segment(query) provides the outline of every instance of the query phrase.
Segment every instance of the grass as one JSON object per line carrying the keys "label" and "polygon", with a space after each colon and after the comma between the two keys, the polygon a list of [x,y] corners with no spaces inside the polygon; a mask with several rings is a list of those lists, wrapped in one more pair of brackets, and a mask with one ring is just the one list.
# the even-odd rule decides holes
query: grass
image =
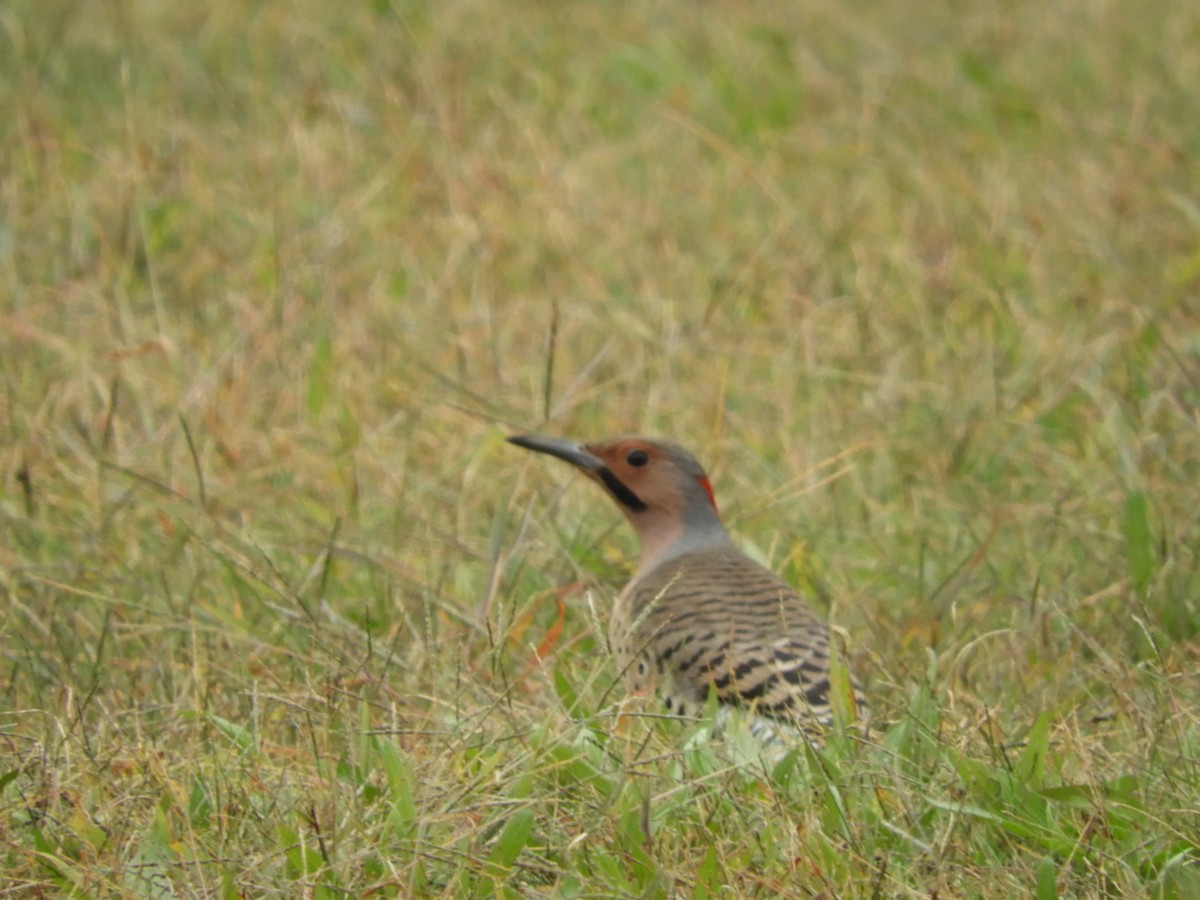
{"label": "grass", "polygon": [[[1199,15],[1186,4],[1069,1],[972,8],[940,3],[494,3],[86,4],[17,0],[0,13],[0,808],[0,896],[1181,897],[1200,895],[1200,245]],[[559,467],[503,444],[505,433],[532,429],[586,437],[636,430],[675,437],[708,463],[725,516],[744,547],[808,591],[847,639],[848,660],[871,694],[876,721],[866,742],[843,735],[764,765],[742,743],[695,740],[696,728],[650,715],[621,717],[602,634],[606,605],[632,569],[634,539],[600,493]]]}

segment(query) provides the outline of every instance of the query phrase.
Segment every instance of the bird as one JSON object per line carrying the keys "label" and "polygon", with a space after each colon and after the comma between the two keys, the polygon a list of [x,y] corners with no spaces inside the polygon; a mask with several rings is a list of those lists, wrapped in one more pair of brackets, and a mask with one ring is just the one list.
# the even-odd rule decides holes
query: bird
{"label": "bird", "polygon": [[[711,483],[702,465],[685,448],[665,440],[632,435],[587,442],[534,434],[508,436],[509,443],[563,460],[600,485],[637,531],[641,552],[636,573],[614,601],[609,624],[609,640],[627,693],[643,695],[657,693],[670,715],[692,718],[704,713],[710,692],[716,693],[718,728],[735,708],[748,711],[750,732],[764,744],[777,744],[791,734],[818,738],[833,724],[835,683],[845,685],[831,670],[829,629],[802,596],[774,572],[748,557],[735,544],[720,517]],[[850,715],[865,721],[867,708],[860,686],[850,678]]]}

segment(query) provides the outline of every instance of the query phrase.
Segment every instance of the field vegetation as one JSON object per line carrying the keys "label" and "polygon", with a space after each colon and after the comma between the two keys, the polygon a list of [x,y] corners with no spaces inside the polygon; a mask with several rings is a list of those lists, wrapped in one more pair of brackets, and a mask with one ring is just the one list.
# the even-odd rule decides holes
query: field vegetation
{"label": "field vegetation", "polygon": [[[1200,871],[1200,5],[1165,0],[963,3],[845,0],[565,3],[413,0],[167,3],[10,0],[0,19],[0,897],[1198,897]],[[636,564],[635,537],[603,494],[559,465],[503,443],[516,430],[591,438],[635,430],[679,440],[705,462],[739,544],[807,592],[834,625],[872,701],[872,726],[763,760],[752,745],[624,703],[603,636],[607,607]]]}

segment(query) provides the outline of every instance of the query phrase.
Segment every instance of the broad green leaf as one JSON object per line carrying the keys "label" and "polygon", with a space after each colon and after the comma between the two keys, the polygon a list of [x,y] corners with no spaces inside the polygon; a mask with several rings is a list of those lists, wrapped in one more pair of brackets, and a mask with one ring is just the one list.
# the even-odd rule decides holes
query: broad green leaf
{"label": "broad green leaf", "polygon": [[242,749],[247,752],[257,753],[259,748],[257,738],[253,732],[239,724],[209,712],[206,717],[223,733]]}
{"label": "broad green leaf", "polygon": [[1024,784],[1035,788],[1040,786],[1043,777],[1045,760],[1049,745],[1048,741],[1050,718],[1048,713],[1042,712],[1037,718],[1027,737],[1026,745],[1015,767],[1015,773]]}
{"label": "broad green leaf", "polygon": [[1147,498],[1143,492],[1137,491],[1127,495],[1123,513],[1122,526],[1130,577],[1135,590],[1140,593],[1148,586],[1154,571],[1153,541],[1149,523]]}
{"label": "broad green leaf", "polygon": [[532,811],[528,809],[520,809],[513,814],[505,825],[489,857],[489,862],[508,869],[516,860],[526,845],[531,834],[535,819]]}
{"label": "broad green leaf", "polygon": [[392,823],[398,836],[405,837],[416,823],[417,813],[412,791],[413,776],[411,767],[395,743],[384,738],[375,738],[374,748],[382,764],[389,788],[389,796],[392,806]]}
{"label": "broad green leaf", "polygon": [[1057,900],[1058,896],[1057,877],[1057,867],[1053,859],[1046,857],[1039,861],[1035,870],[1036,885],[1035,890],[1035,900]]}

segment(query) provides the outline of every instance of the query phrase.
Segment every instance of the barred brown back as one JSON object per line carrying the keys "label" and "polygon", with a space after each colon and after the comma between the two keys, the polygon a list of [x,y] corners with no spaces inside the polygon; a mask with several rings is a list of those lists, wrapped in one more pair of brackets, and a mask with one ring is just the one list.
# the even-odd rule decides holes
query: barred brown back
{"label": "barred brown back", "polygon": [[[711,686],[722,703],[753,708],[758,715],[802,727],[831,722],[828,630],[795,590],[769,571],[730,546],[724,550],[689,553],[666,561],[628,586],[616,604],[611,625],[611,640],[628,688],[635,691],[658,690],[671,712],[691,716],[701,710]],[[864,702],[855,685],[856,702]]]}

